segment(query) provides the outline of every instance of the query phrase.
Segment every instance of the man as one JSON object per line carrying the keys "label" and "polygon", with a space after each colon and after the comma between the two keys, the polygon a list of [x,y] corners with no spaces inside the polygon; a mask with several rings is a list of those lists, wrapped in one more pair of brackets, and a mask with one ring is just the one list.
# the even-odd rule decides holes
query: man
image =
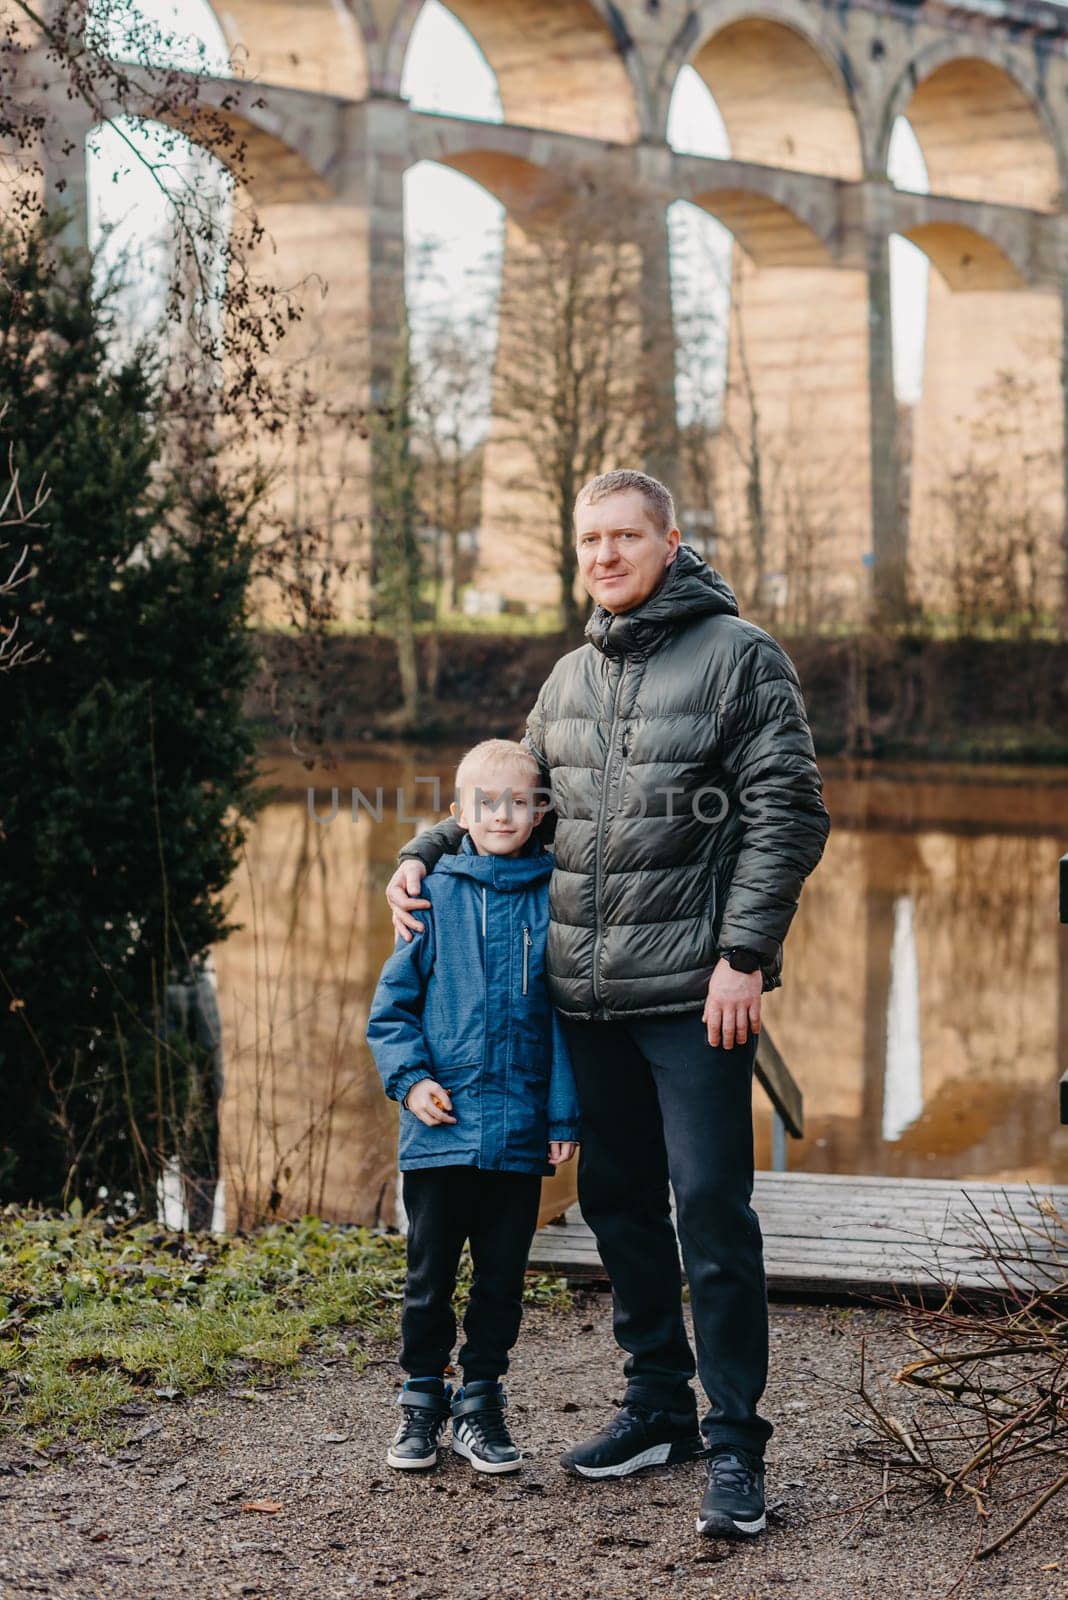
{"label": "man", "polygon": [[[624,1405],[603,1431],[565,1453],[563,1465],[586,1477],[622,1476],[650,1464],[705,1456],[709,1478],[697,1521],[698,1532],[753,1535],[765,1527],[763,1453],[772,1427],[756,1412],[767,1374],[768,1322],[761,1233],[753,1210],[752,1079],[762,993],[781,983],[782,947],[804,880],[821,857],[830,825],[798,680],[787,654],[769,634],[741,618],[730,586],[681,541],[670,492],[639,471],[615,471],[592,479],[578,494],[574,515],[579,571],[595,603],[583,645],[557,662],[529,715],[525,737],[551,787],[556,837],[546,964],[551,998],[564,1018],[582,1114],[578,1196],[613,1287],[615,1336],[627,1354]],[[459,843],[459,830],[447,819],[409,844],[387,890],[398,931],[410,938],[423,871]],[[679,1242],[689,1284],[700,1377],[710,1404],[698,1431],[693,1356],[684,1327],[678,1249],[671,1219],[669,1181],[675,1195]]]}

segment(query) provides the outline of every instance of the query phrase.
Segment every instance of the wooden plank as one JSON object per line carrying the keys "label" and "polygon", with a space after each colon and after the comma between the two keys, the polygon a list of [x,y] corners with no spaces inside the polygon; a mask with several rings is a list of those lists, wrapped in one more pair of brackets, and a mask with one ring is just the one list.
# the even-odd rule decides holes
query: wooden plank
{"label": "wooden plank", "polygon": [[803,1137],[803,1096],[766,1027],[762,1026],[759,1034],[754,1071],[772,1104],[779,1112],[790,1135],[798,1139]]}
{"label": "wooden plank", "polygon": [[[1046,1196],[1063,1215],[1068,1215],[1068,1187],[920,1179],[904,1180],[836,1175],[760,1173],[755,1184],[754,1204],[761,1221],[769,1288],[775,1291],[880,1295],[937,1293],[942,1285],[955,1280],[963,1292],[1004,1292],[1007,1283],[998,1265],[984,1258],[979,1241],[992,1235],[1004,1241],[1010,1254],[1021,1243],[1018,1223],[1033,1228],[1029,1246],[1039,1251],[1037,1262],[1006,1262],[1005,1270],[1020,1289],[1063,1282],[1064,1268],[1041,1251],[1039,1202]],[[535,1238],[530,1265],[585,1279],[604,1277],[595,1241],[576,1204],[567,1214],[567,1224],[542,1230]]]}

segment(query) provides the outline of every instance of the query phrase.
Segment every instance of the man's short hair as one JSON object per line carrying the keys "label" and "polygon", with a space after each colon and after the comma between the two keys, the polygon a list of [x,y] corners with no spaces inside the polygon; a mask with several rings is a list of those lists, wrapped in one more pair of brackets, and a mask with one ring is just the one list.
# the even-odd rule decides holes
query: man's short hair
{"label": "man's short hair", "polygon": [[455,777],[455,790],[461,794],[465,785],[473,780],[472,776],[477,770],[486,776],[518,768],[529,773],[529,787],[534,790],[540,783],[540,768],[537,760],[528,747],[511,740],[495,738],[480,742],[466,752],[457,767]]}
{"label": "man's short hair", "polygon": [[676,513],[672,492],[657,479],[641,471],[630,469],[617,469],[596,476],[585,483],[576,497],[573,513],[573,521],[581,504],[595,504],[613,494],[622,491],[637,490],[645,500],[657,529],[664,538],[676,524]]}

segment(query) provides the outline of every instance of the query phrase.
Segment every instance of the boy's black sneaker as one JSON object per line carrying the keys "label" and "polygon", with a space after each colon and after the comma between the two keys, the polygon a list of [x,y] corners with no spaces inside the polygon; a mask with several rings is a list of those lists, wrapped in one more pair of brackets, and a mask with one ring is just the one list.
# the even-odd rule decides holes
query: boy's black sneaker
{"label": "boy's black sneaker", "polygon": [[676,1412],[652,1409],[626,1401],[604,1430],[570,1449],[561,1458],[561,1463],[568,1471],[590,1478],[624,1476],[649,1466],[693,1459],[701,1454],[702,1443],[698,1428],[696,1410]]}
{"label": "boy's black sneaker", "polygon": [[452,1387],[443,1383],[432,1389],[410,1388],[406,1382],[397,1397],[397,1403],[402,1409],[402,1419],[387,1453],[387,1465],[399,1469],[427,1469],[437,1464],[440,1437],[449,1418]]}
{"label": "boy's black sneaker", "polygon": [[766,1523],[764,1488],[764,1466],[761,1459],[735,1447],[722,1446],[706,1451],[708,1482],[696,1523],[696,1531],[701,1534],[752,1537],[764,1530]]}
{"label": "boy's black sneaker", "polygon": [[510,1436],[503,1413],[507,1403],[501,1383],[491,1380],[477,1380],[467,1384],[458,1391],[451,1404],[453,1450],[469,1461],[475,1470],[486,1473],[505,1473],[519,1470],[523,1455]]}

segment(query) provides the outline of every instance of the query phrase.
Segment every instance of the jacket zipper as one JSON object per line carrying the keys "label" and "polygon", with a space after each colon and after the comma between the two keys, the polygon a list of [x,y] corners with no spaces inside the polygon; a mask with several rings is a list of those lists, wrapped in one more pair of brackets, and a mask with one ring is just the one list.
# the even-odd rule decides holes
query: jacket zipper
{"label": "jacket zipper", "polygon": [[631,729],[629,725],[624,725],[621,746],[621,762],[619,775],[616,786],[617,802],[617,808],[622,807]]}
{"label": "jacket zipper", "polygon": [[486,890],[484,884],[481,889],[482,901],[482,935],[485,942],[487,932],[486,909]]}
{"label": "jacket zipper", "polygon": [[529,927],[524,925],[522,930],[523,936],[522,992],[525,996],[528,992],[528,954],[532,941]]}
{"label": "jacket zipper", "polygon": [[611,767],[614,757],[614,740],[620,691],[626,672],[626,661],[621,666],[613,698],[612,713],[607,745],[607,757],[602,780],[602,792],[595,846],[595,934],[593,956],[593,991],[595,1006],[601,1003],[598,968],[600,948],[602,940],[602,869],[603,839],[610,786]]}

